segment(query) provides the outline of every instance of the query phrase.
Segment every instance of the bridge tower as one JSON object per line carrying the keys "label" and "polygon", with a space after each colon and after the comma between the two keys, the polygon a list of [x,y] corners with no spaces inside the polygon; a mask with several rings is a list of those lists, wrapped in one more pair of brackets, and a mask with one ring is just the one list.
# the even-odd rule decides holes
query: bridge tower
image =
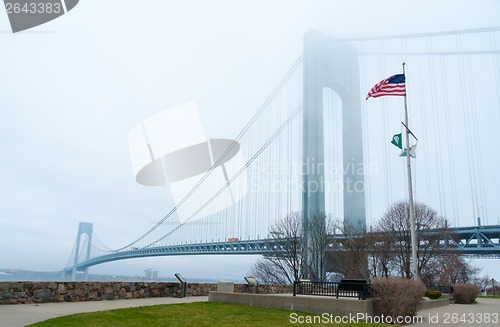
{"label": "bridge tower", "polygon": [[[325,211],[325,177],[324,144],[330,140],[324,140],[323,117],[323,88],[328,88],[337,93],[342,103],[343,181],[344,225],[355,233],[366,231],[365,197],[364,186],[362,133],[358,55],[356,48],[352,45],[316,31],[310,31],[305,34],[304,41],[303,74],[303,172],[302,205],[305,236],[308,222],[317,217],[322,218]],[[306,267],[311,265],[311,255],[307,252],[305,257]],[[311,278],[309,268],[302,275]],[[305,245],[309,241],[305,238]]]}
{"label": "bridge tower", "polygon": [[[85,234],[87,235],[87,242],[86,247],[85,260],[90,260],[90,254],[92,238],[92,234],[93,224],[86,222],[80,222],[79,225],[76,241],[75,251],[74,258],[74,263],[73,267],[71,280],[76,282],[77,270],[77,266],[79,262],[81,236]],[[87,280],[88,276],[88,268],[85,268],[84,273],[84,280]]]}

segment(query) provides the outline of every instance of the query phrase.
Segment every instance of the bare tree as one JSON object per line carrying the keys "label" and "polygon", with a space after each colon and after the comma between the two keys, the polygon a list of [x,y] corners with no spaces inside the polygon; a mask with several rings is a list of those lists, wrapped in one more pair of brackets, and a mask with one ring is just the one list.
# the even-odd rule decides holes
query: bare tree
{"label": "bare tree", "polygon": [[480,277],[479,276],[475,276],[473,279],[473,283],[478,286],[478,287],[482,292],[487,290],[490,287],[492,287],[492,280],[490,276],[488,275]]}
{"label": "bare tree", "polygon": [[[395,265],[398,270],[398,275],[405,278],[412,278],[411,265],[411,246],[410,225],[407,202],[400,201],[391,206],[381,219],[375,230],[385,237],[391,242],[394,253]],[[450,234],[446,221],[438,215],[436,211],[425,204],[416,202],[414,207],[418,240],[419,241],[417,255],[418,259],[417,266],[419,273],[437,257],[441,256],[444,252],[443,247],[439,242]]]}
{"label": "bare tree", "polygon": [[257,277],[262,282],[268,282],[283,284],[291,284],[302,277],[303,265],[303,226],[302,215],[298,213],[292,213],[275,223],[271,228],[269,233],[273,242],[274,246],[269,246],[269,252],[264,255],[262,259],[258,260],[254,267],[251,269],[250,273]]}
{"label": "bare tree", "polygon": [[329,248],[330,240],[329,235],[333,234],[333,225],[331,219],[322,213],[313,216],[304,223],[305,224],[304,228],[306,232],[307,241],[303,242],[306,246],[307,255],[309,256],[306,269],[308,277],[313,281],[325,281],[326,277],[326,255]]}
{"label": "bare tree", "polygon": [[387,238],[385,233],[374,232],[367,235],[368,238],[367,243],[367,251],[369,256],[369,260],[370,276],[374,278],[380,277],[384,278],[388,278],[391,274],[394,269],[396,259],[392,251],[393,244],[391,238]]}
{"label": "bare tree", "polygon": [[355,279],[368,279],[368,248],[369,250],[371,240],[365,232],[359,234],[359,229],[349,225],[345,225],[342,221],[334,221],[333,226],[336,234],[341,237],[336,237],[331,250],[334,250],[329,254],[329,258],[333,261],[333,269],[344,278]]}
{"label": "bare tree", "polygon": [[257,279],[260,283],[269,284],[286,284],[290,282],[283,273],[283,272],[273,261],[260,258],[257,262],[256,262],[249,272],[250,275]]}
{"label": "bare tree", "polygon": [[324,281],[326,276],[326,254],[329,248],[330,240],[328,235],[332,233],[331,220],[327,219],[325,214],[318,214],[305,221],[301,213],[292,213],[275,223],[271,228],[269,233],[274,245],[254,266],[249,273],[257,277],[261,282],[284,283],[292,283],[306,277],[314,281]]}
{"label": "bare tree", "polygon": [[421,276],[422,280],[428,285],[444,285],[461,284],[474,283],[477,279],[476,277],[480,269],[472,265],[458,253],[442,255],[434,258],[422,269]]}

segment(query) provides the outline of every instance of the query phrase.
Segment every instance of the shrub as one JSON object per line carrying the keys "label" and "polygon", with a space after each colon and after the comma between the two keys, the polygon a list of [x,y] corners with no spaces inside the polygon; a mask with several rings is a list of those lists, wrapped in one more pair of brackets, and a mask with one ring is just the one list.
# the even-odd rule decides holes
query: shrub
{"label": "shrub", "polygon": [[437,299],[441,297],[442,293],[439,291],[426,291],[424,295],[430,299]]}
{"label": "shrub", "polygon": [[452,285],[454,292],[454,300],[456,304],[470,304],[474,303],[476,298],[479,293],[479,289],[476,285],[470,284],[456,284]]}
{"label": "shrub", "polygon": [[420,281],[400,278],[384,278],[380,279],[374,279],[372,282],[372,293],[374,300],[374,308],[377,315],[391,316],[394,322],[397,316],[405,317],[412,317],[416,315],[418,305],[424,295],[426,288],[424,284]]}

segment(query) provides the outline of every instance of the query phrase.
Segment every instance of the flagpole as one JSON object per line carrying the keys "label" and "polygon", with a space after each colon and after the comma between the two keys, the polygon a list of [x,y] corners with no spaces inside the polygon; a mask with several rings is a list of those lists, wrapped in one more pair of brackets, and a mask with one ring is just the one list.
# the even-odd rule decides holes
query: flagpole
{"label": "flagpole", "polygon": [[[418,271],[417,242],[417,236],[415,218],[413,198],[413,194],[411,172],[411,164],[410,145],[409,141],[411,132],[408,126],[408,116],[407,101],[406,90],[405,92],[404,100],[405,114],[406,142],[406,150],[407,168],[408,184],[409,206],[409,213],[411,233],[412,259],[412,271],[414,279],[419,280],[420,278]],[[405,75],[405,63],[402,63],[403,69],[403,75]]]}

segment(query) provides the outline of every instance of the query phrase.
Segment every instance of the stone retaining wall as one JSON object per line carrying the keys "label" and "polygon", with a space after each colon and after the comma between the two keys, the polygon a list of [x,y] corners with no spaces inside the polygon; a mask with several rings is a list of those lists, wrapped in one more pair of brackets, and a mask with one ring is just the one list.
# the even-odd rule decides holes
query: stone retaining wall
{"label": "stone retaining wall", "polygon": [[[0,282],[0,304],[36,303],[47,302],[97,301],[104,300],[129,299],[159,297],[171,297],[180,296],[182,291],[180,283],[142,282]],[[258,285],[258,287],[251,287],[245,284],[235,284],[234,289],[237,293],[257,293],[265,294],[288,293],[292,293],[292,286],[288,285]],[[205,283],[187,283],[186,296],[208,296],[209,291],[217,291],[217,284]]]}

